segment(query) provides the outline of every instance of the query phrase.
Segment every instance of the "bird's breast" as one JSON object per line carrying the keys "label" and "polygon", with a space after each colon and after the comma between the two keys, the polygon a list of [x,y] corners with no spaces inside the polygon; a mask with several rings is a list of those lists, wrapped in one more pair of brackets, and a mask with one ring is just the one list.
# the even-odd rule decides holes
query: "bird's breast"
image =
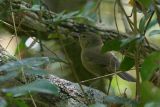
{"label": "bird's breast", "polygon": [[[94,62],[94,59],[92,59],[89,57],[87,57],[89,56],[85,54],[88,54],[87,51],[82,51],[81,54],[81,60],[83,65],[86,69],[88,71],[94,75],[98,76],[103,75],[104,75],[105,71],[106,72],[105,68]],[[95,57],[97,57],[96,55]]]}

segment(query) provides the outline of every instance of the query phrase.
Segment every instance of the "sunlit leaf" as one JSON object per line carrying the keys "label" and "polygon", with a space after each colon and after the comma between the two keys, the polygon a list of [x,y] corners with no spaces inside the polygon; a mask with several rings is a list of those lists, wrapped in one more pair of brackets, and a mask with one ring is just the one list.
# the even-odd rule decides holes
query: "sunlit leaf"
{"label": "sunlit leaf", "polygon": [[57,86],[53,84],[52,85],[49,81],[42,79],[38,79],[40,80],[36,80],[31,83],[23,85],[24,86],[19,86],[12,88],[6,89],[2,89],[3,92],[8,93],[12,93],[14,97],[16,97],[24,95],[28,93],[29,92],[38,92],[43,93],[52,94],[57,96],[59,94],[59,90]]}
{"label": "sunlit leaf", "polygon": [[149,34],[149,36],[152,36],[157,35],[155,36],[160,35],[160,30],[152,30]]}
{"label": "sunlit leaf", "polygon": [[141,67],[140,73],[143,81],[148,80],[149,80],[155,71],[156,69],[160,67],[160,52],[155,52],[151,53],[147,58],[145,58],[143,63]]}
{"label": "sunlit leaf", "polygon": [[134,59],[127,56],[125,56],[120,65],[120,70],[123,71],[127,71],[131,69],[134,65],[135,64]]}

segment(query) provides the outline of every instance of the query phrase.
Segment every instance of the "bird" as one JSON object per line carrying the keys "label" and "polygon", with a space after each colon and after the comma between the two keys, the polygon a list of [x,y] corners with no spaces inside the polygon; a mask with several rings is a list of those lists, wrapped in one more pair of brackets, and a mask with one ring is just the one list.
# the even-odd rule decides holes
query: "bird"
{"label": "bird", "polygon": [[[79,41],[81,49],[81,58],[82,64],[86,69],[87,71],[96,76],[100,76],[109,74],[114,73],[115,73],[115,71],[119,69],[120,65],[120,63],[118,59],[110,52],[103,53],[102,54],[101,49],[103,45],[103,42],[101,36],[95,33],[89,32],[85,32],[87,33],[82,33],[79,37]],[[116,74],[123,79],[131,82],[135,82],[136,81],[134,77],[125,72],[121,72],[121,73]],[[110,83],[113,77],[109,77]]]}

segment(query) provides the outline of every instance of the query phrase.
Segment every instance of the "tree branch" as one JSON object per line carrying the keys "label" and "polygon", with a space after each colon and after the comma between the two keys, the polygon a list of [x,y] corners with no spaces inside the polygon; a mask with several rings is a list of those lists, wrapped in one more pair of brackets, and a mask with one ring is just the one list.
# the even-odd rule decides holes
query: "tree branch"
{"label": "tree branch", "polygon": [[[13,0],[12,1],[11,5],[12,5],[15,16],[15,21],[17,28],[18,34],[25,34],[29,36],[34,36],[38,38],[45,39],[49,39],[48,36],[51,33],[57,32],[57,31],[62,34],[66,34],[69,32],[71,36],[75,37],[81,33],[86,32],[92,32],[102,36],[104,40],[124,39],[126,39],[130,37],[130,36],[124,33],[118,33],[117,31],[109,29],[102,29],[92,24],[90,24],[80,23],[75,20],[74,17],[64,18],[59,18],[59,15],[44,8],[40,10],[33,10],[31,5],[23,1]],[[52,96],[50,97],[42,94],[43,97],[47,98],[50,102],[55,104],[58,107],[60,107],[62,102],[60,101],[65,100],[63,103],[66,102],[66,106],[70,107],[72,105],[73,107],[84,106],[82,105],[86,106],[88,105],[84,95],[81,90],[78,84],[77,83],[73,83],[57,77],[53,75],[49,75],[49,76],[44,79],[46,79],[55,84],[60,88],[60,96],[57,98]],[[9,1],[11,0],[4,0],[4,1],[0,3],[0,5],[1,15],[6,13],[6,17],[5,17],[1,20],[0,20],[3,25],[11,32],[15,31],[14,30],[13,23],[11,19],[10,9],[8,8],[10,4]],[[83,87],[85,92],[92,103],[98,102],[100,103],[105,102],[104,100],[105,94],[97,90],[84,86]],[[142,50],[141,50],[144,56],[148,55],[147,54],[157,50],[157,49],[154,48],[148,45],[144,42]],[[14,60],[16,60],[11,56],[8,57],[8,53],[2,48],[3,49],[2,53],[5,53],[1,55],[6,59],[6,55],[7,56],[7,61]],[[6,60],[2,60],[2,59],[4,59],[0,57],[2,61],[3,62],[1,65],[7,62],[6,61]],[[41,37],[38,37],[37,32],[39,33]]]}
{"label": "tree branch", "polygon": [[[102,36],[103,39],[105,40],[122,39],[126,39],[132,36],[129,35],[124,33],[118,33],[117,31],[109,29],[102,29],[92,24],[85,24],[85,22],[80,23],[76,21],[76,17],[73,16],[69,17],[65,14],[63,15],[67,17],[60,17],[60,15],[50,11],[44,8],[42,8],[39,10],[34,10],[32,9],[32,5],[20,0],[21,1],[13,0],[11,5],[12,5],[15,15],[15,19],[19,35],[21,34],[25,34],[29,36],[34,36],[38,38],[45,39],[49,39],[48,36],[49,34],[57,32],[65,35],[69,32],[71,36],[75,37],[77,35],[84,32],[92,32]],[[144,57],[150,53],[154,51],[158,51],[159,49],[154,47],[151,45],[149,45],[144,39],[143,43],[140,53],[142,53],[142,57]],[[12,22],[9,8],[7,8],[7,9],[8,12],[6,17],[2,20],[1,21],[9,31],[13,32],[13,24]],[[8,7],[9,4],[9,0],[3,0],[5,1],[0,4],[1,14],[6,12],[6,7]],[[129,55],[133,57],[132,53],[129,53]],[[37,35],[37,34],[41,34],[42,35]],[[123,51],[125,51],[124,48]]]}

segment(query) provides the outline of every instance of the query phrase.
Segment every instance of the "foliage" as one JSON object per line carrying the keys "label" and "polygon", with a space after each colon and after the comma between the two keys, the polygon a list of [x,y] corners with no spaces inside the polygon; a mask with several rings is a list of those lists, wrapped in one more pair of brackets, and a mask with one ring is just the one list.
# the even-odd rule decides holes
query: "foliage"
{"label": "foliage", "polygon": [[[10,83],[11,80],[14,81],[16,80],[22,83],[24,82],[25,84],[18,86],[12,86],[14,84],[10,84],[12,87],[1,87],[1,93],[5,93],[13,97],[18,97],[24,95],[29,94],[33,92],[40,93],[52,94],[56,96],[59,94],[59,90],[57,86],[53,84],[52,85],[49,81],[42,79],[36,79],[36,76],[46,76],[48,75],[47,71],[40,68],[41,66],[49,63],[62,62],[64,62],[60,59],[51,57],[32,57],[34,58],[29,58],[18,61],[15,61],[7,63],[1,66],[0,65],[0,70],[3,75],[0,76],[1,84],[3,83],[8,84]],[[2,98],[1,105],[6,105],[4,100]],[[16,100],[18,101],[17,104],[23,103],[23,101],[20,101]],[[22,80],[17,79],[22,77],[20,75],[24,76]],[[27,77],[29,76],[30,78]]]}
{"label": "foliage", "polygon": [[56,85],[52,84],[48,81],[43,79],[38,79],[33,82],[22,86],[17,86],[13,88],[7,89],[2,89],[3,92],[7,93],[11,93],[14,97],[18,97],[26,94],[32,92],[38,92],[42,93],[51,94],[58,95],[59,93],[58,94],[58,89]]}
{"label": "foliage", "polygon": [[[43,12],[48,11],[44,4],[41,0],[33,0],[29,1],[25,0],[32,4],[29,9],[18,10],[18,12],[25,12],[26,15],[28,11],[29,12],[34,12],[42,18],[37,20],[43,23],[44,17],[50,20],[45,20],[45,24],[47,24],[47,28],[42,31],[52,32],[45,35],[41,34],[40,30],[35,31],[34,27],[31,32],[37,34],[36,38],[41,46],[41,50],[43,51],[43,44],[41,39],[45,38],[57,41],[63,51],[68,62],[64,61],[56,56],[57,57],[33,57],[20,60],[16,60],[5,64],[0,67],[0,81],[2,85],[0,93],[6,95],[0,99],[0,106],[5,107],[7,103],[10,105],[13,103],[17,106],[22,107],[29,107],[28,102],[24,100],[19,100],[20,97],[29,98],[28,96],[32,94],[43,93],[50,94],[55,96],[59,96],[59,90],[57,86],[44,79],[37,78],[49,75],[45,69],[42,69],[49,64],[58,62],[63,63],[67,63],[72,72],[76,71],[75,74],[71,80],[85,80],[93,77],[94,76],[87,72],[82,66],[80,59],[80,48],[77,40],[73,37],[65,38],[69,35],[73,33],[77,35],[86,31],[97,33],[97,35],[103,35],[102,30],[96,29],[96,22],[101,20],[100,9],[99,5],[101,0],[97,1],[99,2],[91,1],[87,2],[85,6],[81,10],[73,11],[69,12],[65,10],[57,14],[53,17],[49,15],[43,16]],[[136,97],[137,102],[128,98],[122,97],[113,96],[109,96],[105,97],[105,101],[111,104],[116,103],[114,104],[126,105],[151,107],[158,106],[160,98],[159,92],[160,93],[159,87],[155,85],[154,81],[151,81],[154,76],[159,69],[160,65],[159,60],[160,53],[158,52],[147,53],[147,52],[141,48],[150,45],[146,37],[147,31],[151,30],[148,36],[154,36],[160,34],[160,30],[152,30],[151,28],[157,24],[160,24],[160,0],[130,0],[130,3],[133,8],[132,12],[133,20],[128,16],[120,1],[121,0],[116,0],[117,5],[119,6],[123,14],[124,14],[131,29],[131,36],[124,38],[118,37],[115,39],[105,40],[104,44],[101,50],[103,54],[110,51],[116,51],[122,53],[123,57],[120,66],[119,70],[124,72],[135,68],[137,78],[136,85],[137,96]],[[20,37],[21,41],[16,51],[16,54],[23,50],[27,48],[24,43],[28,37]],[[12,7],[5,7],[8,12],[0,12],[1,19],[5,19],[11,11]],[[96,103],[89,106],[92,107],[102,107],[106,105],[102,104]],[[142,17],[138,24],[137,17],[137,13],[141,13]],[[16,81],[14,86],[10,81]],[[4,0],[0,0],[0,4],[3,4]],[[64,23],[67,23],[67,31]],[[92,25],[94,29],[89,29]],[[63,29],[59,30],[61,25]],[[42,26],[37,26],[41,29]],[[78,75],[80,77],[77,79]],[[63,32],[64,29],[65,35]]]}
{"label": "foliage", "polygon": [[[138,102],[140,102],[140,106],[153,107],[158,105],[157,102],[159,99],[159,95],[154,93],[159,93],[159,88],[153,85],[151,79],[159,69],[159,57],[160,53],[158,52],[154,52],[144,57],[143,62],[141,61],[140,57],[143,56],[142,52],[140,49],[140,48],[144,42],[144,41],[148,43],[145,33],[158,23],[159,25],[159,0],[155,1],[157,0],[139,0],[133,1],[135,0],[130,0],[130,3],[133,7],[133,9],[137,9],[140,11],[138,11],[132,10],[136,12],[135,14],[133,11],[133,17],[135,16],[138,12],[142,13],[143,13],[143,17],[141,19],[139,23],[139,27],[137,29],[137,25],[134,25],[136,19],[132,22],[129,17],[127,22],[132,23],[134,23],[129,25],[133,28],[132,29],[134,34],[134,37],[128,37],[128,39],[116,40],[111,41],[109,42],[107,41],[104,45],[102,49],[103,52],[111,51],[113,50],[122,52],[127,48],[127,51],[123,52],[126,54],[123,55],[125,55],[120,66],[120,70],[124,71],[129,70],[135,66],[137,73],[139,73],[140,71],[142,81],[140,84],[140,79],[138,76],[137,80],[138,78],[137,84],[139,84],[139,86],[138,86],[141,90],[142,91],[138,90],[135,91],[139,91],[142,93],[138,96],[141,96],[142,99]],[[160,31],[158,30],[151,30],[149,34],[149,36],[153,36],[159,34]],[[133,54],[134,58],[132,58],[126,53],[131,52]],[[154,11],[157,16],[157,18],[153,17],[154,15]],[[155,90],[154,92],[151,90]],[[141,67],[141,68],[138,67],[142,66]],[[152,104],[150,103],[153,102]]]}
{"label": "foliage", "polygon": [[150,80],[150,79],[156,70],[159,69],[160,65],[159,67],[159,61],[160,57],[159,59],[160,53],[158,52],[154,52],[152,53],[146,58],[145,59],[142,65],[141,71],[140,74],[141,72],[142,81]]}

